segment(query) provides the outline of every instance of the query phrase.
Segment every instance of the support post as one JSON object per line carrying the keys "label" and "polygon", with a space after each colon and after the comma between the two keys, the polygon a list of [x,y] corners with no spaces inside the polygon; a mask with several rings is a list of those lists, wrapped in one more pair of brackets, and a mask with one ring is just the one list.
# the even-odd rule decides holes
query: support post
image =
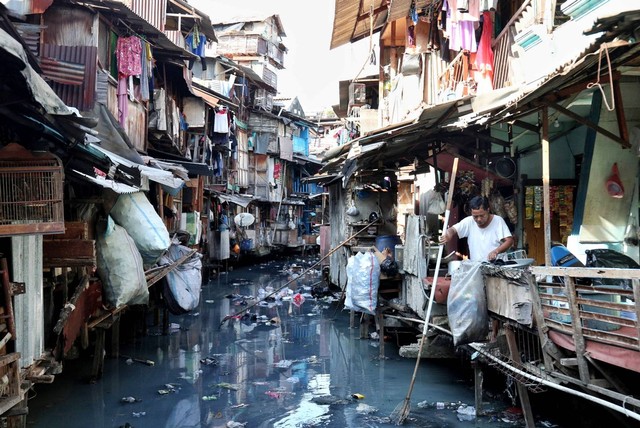
{"label": "support post", "polygon": [[542,110],[542,142],[542,170],[543,192],[543,208],[544,230],[545,256],[545,266],[552,266],[550,248],[551,250],[551,223],[550,190],[550,175],[549,152],[549,125],[548,108],[544,107]]}
{"label": "support post", "polygon": [[477,362],[473,361],[472,366],[474,370],[474,379],[475,401],[476,415],[484,415],[483,404],[482,406],[483,383],[483,374],[481,366]]}
{"label": "support post", "polygon": [[[526,426],[528,428],[535,428],[535,422],[529,398],[527,387],[516,381],[516,384],[522,408]],[[505,333],[510,354],[510,358],[517,364],[522,364],[518,347],[515,333],[510,325],[505,328]]]}

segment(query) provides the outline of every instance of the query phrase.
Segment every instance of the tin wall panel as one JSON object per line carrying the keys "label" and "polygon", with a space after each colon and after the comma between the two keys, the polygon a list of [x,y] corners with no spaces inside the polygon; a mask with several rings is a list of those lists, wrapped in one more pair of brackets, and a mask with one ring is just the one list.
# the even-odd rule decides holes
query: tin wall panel
{"label": "tin wall panel", "polygon": [[43,46],[43,57],[50,58],[77,64],[83,64],[85,68],[84,75],[84,81],[82,85],[66,85],[53,82],[48,82],[56,93],[66,105],[78,108],[81,111],[91,110],[95,104],[96,84],[97,62],[97,48],[92,46],[60,46],[45,44]]}
{"label": "tin wall panel", "polygon": [[166,18],[167,0],[132,0],[131,9],[138,15],[143,18],[160,31],[164,33]]}

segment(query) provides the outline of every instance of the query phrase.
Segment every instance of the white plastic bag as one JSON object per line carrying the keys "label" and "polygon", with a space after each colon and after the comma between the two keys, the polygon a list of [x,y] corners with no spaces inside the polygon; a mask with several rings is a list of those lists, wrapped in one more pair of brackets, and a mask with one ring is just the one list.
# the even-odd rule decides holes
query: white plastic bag
{"label": "white plastic bag", "polygon": [[[183,263],[172,271],[168,273],[166,277],[168,285],[169,299],[173,304],[168,307],[175,313],[183,313],[191,311],[199,305],[202,280],[202,276],[201,271],[202,267],[201,254],[195,253]],[[192,251],[189,247],[183,246],[174,242],[160,260],[160,264],[170,264],[181,258]]]}
{"label": "white plastic bag", "polygon": [[483,277],[480,267],[483,263],[466,260],[461,263],[459,268],[453,272],[447,302],[447,310],[450,329],[453,335],[454,347],[478,341],[485,340],[489,330],[489,320],[487,303]]}
{"label": "white plastic bag", "polygon": [[117,202],[113,207],[110,213],[116,223],[124,228],[134,241],[143,259],[145,267],[153,266],[164,252],[170,246],[171,242],[168,231],[162,220],[143,192],[135,192],[137,193],[119,195]]}
{"label": "white plastic bag", "polygon": [[376,257],[373,252],[369,251],[365,253],[358,252],[355,256],[350,257],[347,266],[347,290],[345,300],[345,307],[357,311],[375,315],[380,276],[380,265]]}
{"label": "white plastic bag", "polygon": [[125,229],[117,225],[109,216],[106,221],[98,224],[96,244],[97,260],[97,272],[102,282],[105,300],[115,308],[126,304],[148,304],[149,296],[142,258],[134,242]]}

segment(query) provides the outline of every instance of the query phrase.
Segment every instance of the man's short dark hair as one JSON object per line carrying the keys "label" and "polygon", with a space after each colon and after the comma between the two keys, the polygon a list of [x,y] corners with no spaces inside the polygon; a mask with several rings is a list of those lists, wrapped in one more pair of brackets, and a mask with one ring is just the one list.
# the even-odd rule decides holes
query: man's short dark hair
{"label": "man's short dark hair", "polygon": [[476,210],[480,209],[489,210],[489,199],[483,196],[476,196],[469,200],[469,209],[472,210]]}

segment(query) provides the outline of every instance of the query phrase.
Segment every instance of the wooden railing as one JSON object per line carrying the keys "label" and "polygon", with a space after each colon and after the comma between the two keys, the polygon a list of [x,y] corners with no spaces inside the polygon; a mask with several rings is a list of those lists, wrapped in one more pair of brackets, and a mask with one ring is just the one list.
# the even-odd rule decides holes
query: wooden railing
{"label": "wooden railing", "polygon": [[499,89],[514,84],[513,79],[512,59],[513,57],[512,48],[515,36],[520,30],[534,24],[536,19],[535,13],[533,11],[536,0],[526,0],[507,23],[501,32],[495,39],[492,44],[494,55],[494,64],[493,89]]}
{"label": "wooden railing", "polygon": [[588,379],[585,359],[586,341],[593,341],[628,349],[640,351],[640,325],[637,320],[640,316],[640,269],[591,268],[531,267],[533,274],[554,279],[549,282],[537,282],[539,303],[546,328],[564,333],[572,336],[576,351],[581,378]]}

